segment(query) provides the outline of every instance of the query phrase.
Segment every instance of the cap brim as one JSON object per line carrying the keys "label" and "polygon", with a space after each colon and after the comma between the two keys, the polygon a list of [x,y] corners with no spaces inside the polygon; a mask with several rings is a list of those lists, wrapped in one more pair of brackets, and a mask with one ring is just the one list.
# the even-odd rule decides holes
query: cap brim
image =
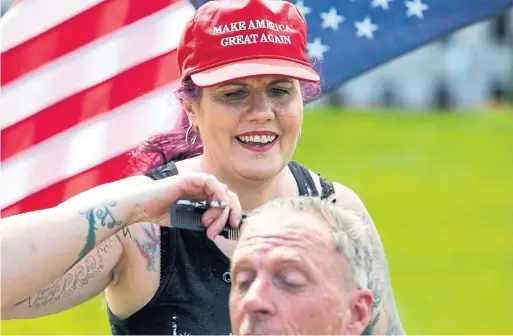
{"label": "cap brim", "polygon": [[234,80],[258,76],[281,76],[293,78],[310,82],[318,82],[320,79],[319,75],[309,66],[288,60],[261,58],[257,59],[244,60],[223,65],[216,67],[191,75],[192,81],[200,87],[207,87],[217,85]]}

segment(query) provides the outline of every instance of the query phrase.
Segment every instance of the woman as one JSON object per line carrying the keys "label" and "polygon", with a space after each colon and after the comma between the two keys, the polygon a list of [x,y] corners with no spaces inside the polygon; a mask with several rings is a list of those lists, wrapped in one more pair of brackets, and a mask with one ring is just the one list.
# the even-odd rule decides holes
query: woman
{"label": "woman", "polygon": [[[146,174],[95,188],[76,197],[57,208],[20,216],[24,224],[4,223],[1,236],[4,252],[10,259],[2,265],[2,285],[7,298],[2,297],[2,317],[7,318],[30,318],[58,312],[75,306],[104,291],[113,334],[227,334],[231,333],[228,306],[230,281],[229,260],[236,242],[217,236],[227,218],[235,228],[243,212],[249,211],[276,197],[307,195],[335,196],[339,204],[357,211],[373,226],[370,217],[358,197],[346,187],[323,179],[291,160],[300,135],[303,113],[303,101],[319,94],[319,77],[309,62],[306,53],[306,24],[295,7],[286,1],[237,0],[233,1],[212,1],[201,7],[187,25],[178,49],[178,63],[181,73],[181,85],[177,92],[183,109],[178,129],[152,139],[136,153],[134,169],[142,169]],[[375,308],[367,333],[402,333],[392,297],[385,258],[379,237],[375,232],[375,266],[371,271]],[[209,227],[207,235],[170,228],[166,206],[187,196],[225,202],[228,206],[222,211],[213,209],[204,215],[203,222]],[[73,264],[76,254],[80,250],[78,262]],[[98,208],[97,200],[106,200]],[[81,214],[70,212],[82,210]]]}

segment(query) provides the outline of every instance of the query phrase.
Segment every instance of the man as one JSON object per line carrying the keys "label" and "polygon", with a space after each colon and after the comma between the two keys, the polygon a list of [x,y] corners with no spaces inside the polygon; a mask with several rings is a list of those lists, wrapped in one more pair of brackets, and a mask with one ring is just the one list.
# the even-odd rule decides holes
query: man
{"label": "man", "polygon": [[319,334],[364,334],[372,316],[373,296],[369,288],[372,268],[372,250],[369,229],[359,217],[348,211],[317,198],[305,197],[275,199],[256,210],[247,217],[232,258],[231,273],[230,313],[233,333],[238,335],[253,334]]}

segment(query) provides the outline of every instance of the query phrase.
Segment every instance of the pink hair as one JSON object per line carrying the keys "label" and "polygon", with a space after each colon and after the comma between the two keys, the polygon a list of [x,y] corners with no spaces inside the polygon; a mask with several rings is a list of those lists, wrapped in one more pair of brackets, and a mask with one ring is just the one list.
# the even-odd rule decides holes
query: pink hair
{"label": "pink hair", "polygon": [[[178,88],[175,93],[182,106],[176,125],[171,131],[159,134],[152,137],[143,142],[135,149],[131,153],[131,158],[125,174],[130,175],[140,175],[146,173],[152,169],[171,161],[178,161],[197,156],[203,154],[203,146],[200,136],[198,135],[193,145],[188,145],[185,140],[189,124],[188,118],[183,103],[196,101],[200,96],[201,92],[201,88],[197,86],[190,79],[186,79]],[[314,83],[299,81],[304,102],[320,97],[321,92],[321,85]]]}

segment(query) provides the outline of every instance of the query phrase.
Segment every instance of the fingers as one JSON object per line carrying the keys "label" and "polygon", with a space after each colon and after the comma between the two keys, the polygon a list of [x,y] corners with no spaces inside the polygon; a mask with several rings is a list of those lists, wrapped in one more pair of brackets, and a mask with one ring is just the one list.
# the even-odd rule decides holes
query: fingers
{"label": "fingers", "polygon": [[228,220],[229,215],[230,211],[230,207],[228,206],[223,209],[222,210],[221,214],[208,226],[207,231],[207,237],[212,240],[214,240],[224,228],[225,227]]}
{"label": "fingers", "polygon": [[229,217],[229,223],[232,228],[237,228],[239,225],[242,218],[242,209],[238,196],[233,192],[229,190],[228,189],[227,193],[230,198],[230,205],[231,211]]}
{"label": "fingers", "polygon": [[224,209],[225,208],[210,208],[203,214],[202,219],[202,223],[207,227],[209,227],[215,220],[217,218],[221,215]]}
{"label": "fingers", "polygon": [[242,218],[242,209],[238,197],[233,191],[227,190],[227,193],[230,199],[227,205],[224,209],[216,208],[210,208],[204,215],[204,224],[208,227],[207,232],[208,237],[213,240],[223,229],[227,223],[233,228],[237,228],[239,225]]}
{"label": "fingers", "polygon": [[233,228],[237,228],[242,218],[242,209],[238,197],[234,192],[230,191],[226,185],[220,182],[212,175],[200,173],[192,173],[188,174],[183,174],[181,178],[184,178],[181,189],[183,193],[181,197],[188,197],[193,196],[205,201],[224,203],[225,207],[215,208],[209,208],[202,217],[202,222],[207,228],[207,236],[213,240],[223,230],[227,223]]}
{"label": "fingers", "polygon": [[214,176],[209,174],[197,173],[189,176],[192,188],[193,193],[201,193],[206,200],[213,201],[228,203],[230,199],[228,195],[228,187],[224,184],[218,181]]}

